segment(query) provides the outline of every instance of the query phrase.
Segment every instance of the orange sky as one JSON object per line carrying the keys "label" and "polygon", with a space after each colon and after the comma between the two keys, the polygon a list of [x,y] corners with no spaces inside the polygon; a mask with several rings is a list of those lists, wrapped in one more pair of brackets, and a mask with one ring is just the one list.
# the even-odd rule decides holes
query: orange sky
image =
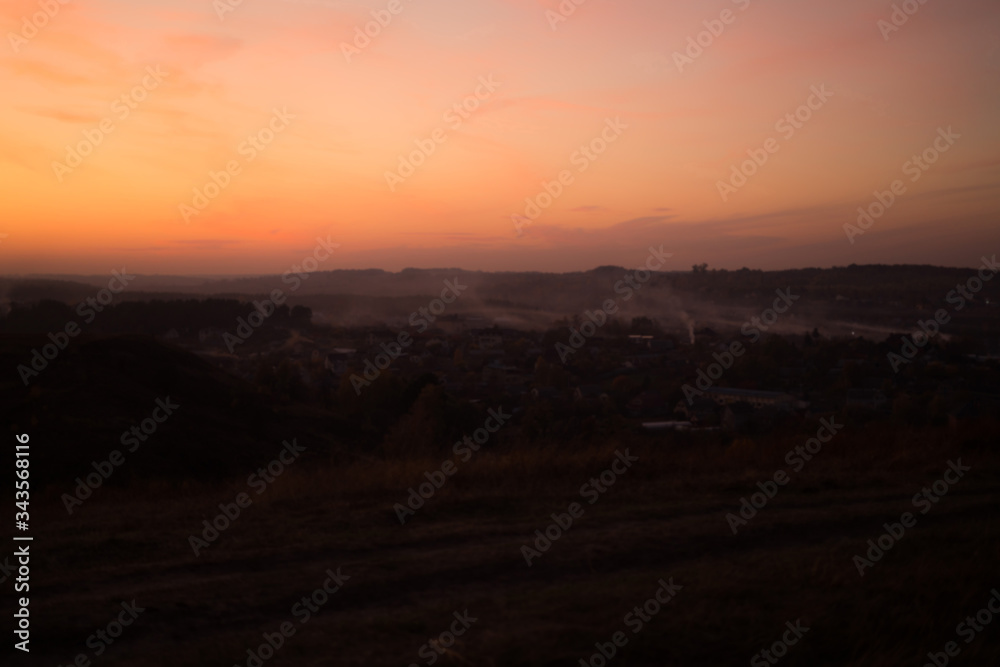
{"label": "orange sky", "polygon": [[[323,268],[461,267],[466,269],[563,271],[640,262],[653,243],[674,254],[677,270],[705,261],[712,267],[778,268],[873,263],[930,263],[973,267],[1000,247],[1000,4],[993,0],[930,0],[891,33],[877,22],[891,20],[892,2],[776,0],[586,0],[570,16],[559,15],[560,0],[241,0],[101,0],[4,0],[0,12],[4,43],[0,48],[0,273],[105,273],[123,266],[136,273],[210,274],[279,272],[311,253],[319,235],[341,245]],[[851,243],[843,228],[898,178],[907,188],[887,212]],[[771,139],[777,151],[724,200],[718,183]],[[959,135],[927,170],[907,173],[904,165],[948,128]],[[559,196],[518,234],[512,217],[544,191],[543,181]],[[795,127],[776,125],[822,86],[832,94]],[[374,11],[387,23],[368,44],[344,50]],[[434,148],[407,177],[387,178],[418,145]],[[704,51],[679,68],[675,56],[706,30],[706,20],[719,34],[703,33]],[[199,211],[195,192],[211,182],[210,171],[226,185]],[[606,150],[590,159],[578,150],[588,144]],[[460,116],[452,109],[465,101],[473,110]],[[79,163],[66,150],[82,145]]]}

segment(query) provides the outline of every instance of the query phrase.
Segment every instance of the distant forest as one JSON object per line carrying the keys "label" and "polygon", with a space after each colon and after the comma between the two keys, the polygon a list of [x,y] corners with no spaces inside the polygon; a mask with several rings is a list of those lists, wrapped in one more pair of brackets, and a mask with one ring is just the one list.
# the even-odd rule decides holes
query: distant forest
{"label": "distant forest", "polygon": [[[183,335],[192,335],[205,328],[231,330],[238,318],[247,318],[254,309],[254,304],[233,299],[211,299],[193,299],[169,301],[158,300],[146,301],[131,301],[103,306],[83,301],[74,308],[62,302],[48,299],[26,304],[12,303],[9,312],[0,318],[0,331],[11,333],[32,333],[63,329],[69,320],[88,324],[88,333],[129,333],[161,335],[173,329]],[[274,313],[266,318],[264,326],[304,326],[310,324],[312,310],[304,306],[289,306],[285,304],[276,308]]]}

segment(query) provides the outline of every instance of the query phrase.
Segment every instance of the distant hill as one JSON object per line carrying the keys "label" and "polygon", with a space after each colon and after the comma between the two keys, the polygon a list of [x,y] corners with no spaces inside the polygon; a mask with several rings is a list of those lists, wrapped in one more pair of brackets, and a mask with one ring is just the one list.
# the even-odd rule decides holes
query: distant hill
{"label": "distant hill", "polygon": [[[204,277],[138,276],[114,301],[176,300],[193,298],[262,299],[280,289],[290,304],[311,307],[314,322],[344,326],[405,323],[411,313],[438,297],[448,280],[462,285],[462,297],[447,306],[447,313],[472,315],[504,325],[528,329],[544,329],[560,318],[570,318],[602,306],[607,299],[616,299],[622,319],[645,316],[683,332],[695,326],[738,327],[746,318],[757,315],[773,301],[775,290],[786,289],[801,297],[792,316],[778,326],[794,332],[825,326],[827,333],[879,335],[906,330],[919,318],[943,306],[947,293],[976,274],[974,269],[911,265],[855,265],[823,269],[809,268],[779,271],[704,269],[652,274],[631,297],[623,279],[632,277],[633,269],[605,265],[588,271],[566,273],[465,271],[458,269],[406,269],[396,273],[375,269],[314,272],[304,279],[298,276]],[[52,299],[74,304],[99,292],[108,278],[59,276],[59,280],[35,278],[0,279],[0,316],[14,303]],[[961,330],[983,330],[982,318],[995,319],[992,314],[967,309],[956,318]],[[1000,281],[987,283],[976,308],[989,299],[995,305]]]}
{"label": "distant hill", "polygon": [[[432,294],[441,289],[443,281],[457,278],[481,298],[505,298],[513,290],[528,287],[542,291],[551,290],[605,289],[632,269],[626,267],[602,266],[589,271],[562,273],[525,272],[485,272],[456,269],[406,269],[395,273],[377,269],[318,271],[294,285],[293,276],[270,275],[229,277],[139,276],[123,294],[121,298],[136,298],[137,294],[178,295],[263,295],[277,289],[300,296],[313,295],[343,295],[397,297]],[[757,290],[792,285],[821,296],[897,295],[939,288],[951,281],[964,280],[973,274],[973,269],[940,267],[925,265],[853,265],[846,267],[793,269],[780,271],[740,270],[673,271],[655,274],[654,283],[665,284],[682,291],[689,290],[733,297]],[[33,300],[45,298],[74,301],[90,295],[107,283],[109,276],[0,277],[0,296],[8,300]]]}

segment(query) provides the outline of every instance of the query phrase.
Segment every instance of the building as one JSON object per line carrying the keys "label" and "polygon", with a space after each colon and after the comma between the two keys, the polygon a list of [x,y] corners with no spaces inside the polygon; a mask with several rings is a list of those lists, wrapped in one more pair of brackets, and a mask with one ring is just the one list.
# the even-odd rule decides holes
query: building
{"label": "building", "polygon": [[324,362],[324,368],[330,372],[338,375],[346,373],[349,365],[356,353],[356,349],[346,348],[335,348],[333,352],[328,353]]}
{"label": "building", "polygon": [[716,387],[712,387],[704,393],[719,405],[729,405],[734,403],[745,402],[756,408],[768,406],[784,406],[793,407],[798,403],[798,399],[790,394],[782,392]]}
{"label": "building", "polygon": [[857,388],[848,390],[845,403],[845,407],[872,410],[878,410],[887,405],[887,398],[881,390],[877,389],[870,389]]}
{"label": "building", "polygon": [[476,341],[479,348],[483,350],[489,350],[503,348],[504,340],[501,334],[495,333],[486,333],[477,336]]}

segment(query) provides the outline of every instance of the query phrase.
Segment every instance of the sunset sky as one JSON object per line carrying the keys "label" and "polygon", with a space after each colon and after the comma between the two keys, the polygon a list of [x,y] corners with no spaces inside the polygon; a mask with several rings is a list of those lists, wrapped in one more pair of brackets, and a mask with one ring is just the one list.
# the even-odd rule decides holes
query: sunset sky
{"label": "sunset sky", "polygon": [[[994,0],[929,0],[891,32],[893,3],[880,0],[805,1],[801,0],[589,0],[562,16],[559,0],[400,0],[394,16],[388,0],[189,0],[6,0],[0,6],[0,87],[0,273],[106,273],[123,266],[138,274],[234,274],[283,272],[328,237],[341,248],[321,268],[461,267],[466,269],[564,271],[643,262],[652,243],[674,254],[675,270],[706,261],[710,267],[767,269],[876,263],[926,263],[971,267],[1000,249],[1000,4]],[[844,227],[898,178],[906,191],[864,234],[849,240]],[[719,186],[752,151],[759,156],[769,138],[778,147],[742,186],[722,197]],[[568,185],[519,235],[512,219],[565,171]],[[930,148],[949,127],[955,136],[925,172],[905,163]],[[386,179],[421,143],[434,148],[406,178]],[[391,18],[369,44],[355,38],[376,11]],[[196,193],[212,182],[210,172],[227,184],[199,211]],[[811,99],[814,105],[799,127],[775,125]],[[701,32],[704,52],[679,65],[677,58]],[[590,159],[578,151],[589,144],[606,150]],[[467,101],[474,110],[459,117],[452,108]],[[812,91],[825,89],[833,94],[821,103]],[[79,162],[66,151],[83,145]],[[219,177],[233,163],[239,173]]]}

